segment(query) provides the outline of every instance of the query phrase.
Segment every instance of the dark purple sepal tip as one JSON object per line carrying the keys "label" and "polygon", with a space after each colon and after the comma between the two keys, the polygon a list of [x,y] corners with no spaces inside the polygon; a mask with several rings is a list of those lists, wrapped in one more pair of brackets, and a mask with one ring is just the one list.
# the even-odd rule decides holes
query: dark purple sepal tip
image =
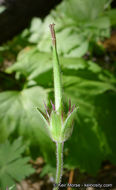
{"label": "dark purple sepal tip", "polygon": [[71,110],[72,113],[75,108],[75,104],[74,104]]}
{"label": "dark purple sepal tip", "polygon": [[52,100],[49,102],[51,102],[52,108],[55,112],[55,106],[52,102]]}
{"label": "dark purple sepal tip", "polygon": [[48,119],[50,116],[48,112],[48,109],[46,103],[44,102],[45,109]]}

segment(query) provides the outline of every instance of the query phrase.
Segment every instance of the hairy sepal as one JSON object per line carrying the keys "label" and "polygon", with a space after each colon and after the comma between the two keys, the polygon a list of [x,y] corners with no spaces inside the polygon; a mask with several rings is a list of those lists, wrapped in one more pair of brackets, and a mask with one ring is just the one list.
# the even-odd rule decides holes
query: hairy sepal
{"label": "hairy sepal", "polygon": [[66,119],[63,125],[62,131],[61,134],[62,132],[62,137],[63,141],[65,141],[71,136],[73,129],[73,120],[78,108],[76,108],[73,110],[74,111],[70,113]]}
{"label": "hairy sepal", "polygon": [[38,108],[37,109],[41,118],[45,124],[45,128],[49,131],[49,125],[47,119],[45,117],[43,112]]}

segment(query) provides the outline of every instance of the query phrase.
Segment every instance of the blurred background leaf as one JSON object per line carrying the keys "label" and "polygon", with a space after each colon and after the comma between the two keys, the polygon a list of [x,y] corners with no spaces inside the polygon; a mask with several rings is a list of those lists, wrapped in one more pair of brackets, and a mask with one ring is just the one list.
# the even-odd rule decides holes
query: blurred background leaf
{"label": "blurred background leaf", "polygon": [[22,141],[21,138],[19,138],[13,142],[12,145],[7,141],[3,144],[0,145],[0,180],[0,187],[2,190],[6,190],[7,187],[13,186],[16,182],[16,181],[20,181],[26,177],[26,176],[31,174],[34,173],[35,170],[28,164],[26,163],[31,159],[28,157],[24,157],[26,158],[21,157],[21,156],[25,149],[25,146],[22,145]]}

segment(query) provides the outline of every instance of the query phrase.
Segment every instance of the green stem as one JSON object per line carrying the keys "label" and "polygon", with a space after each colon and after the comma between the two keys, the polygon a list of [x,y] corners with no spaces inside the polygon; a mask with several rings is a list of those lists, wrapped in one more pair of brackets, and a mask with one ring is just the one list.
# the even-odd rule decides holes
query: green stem
{"label": "green stem", "polygon": [[56,178],[56,182],[54,182],[58,185],[55,187],[54,186],[54,190],[58,190],[59,189],[58,184],[62,183],[61,182],[62,175],[63,165],[63,144],[65,143],[61,143],[57,142],[56,145],[57,154],[56,152],[57,156],[57,165]]}

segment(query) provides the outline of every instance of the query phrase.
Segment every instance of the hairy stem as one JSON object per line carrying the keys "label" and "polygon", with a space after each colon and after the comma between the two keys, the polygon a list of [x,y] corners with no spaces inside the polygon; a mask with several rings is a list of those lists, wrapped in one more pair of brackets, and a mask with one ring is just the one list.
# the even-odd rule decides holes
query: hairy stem
{"label": "hairy stem", "polygon": [[53,190],[58,190],[59,189],[58,184],[62,183],[61,182],[62,175],[63,165],[63,144],[65,143],[61,143],[57,142],[56,145],[57,153],[56,151],[57,157],[57,166],[56,177],[56,181],[55,182],[57,186],[53,188],[55,189]]}

